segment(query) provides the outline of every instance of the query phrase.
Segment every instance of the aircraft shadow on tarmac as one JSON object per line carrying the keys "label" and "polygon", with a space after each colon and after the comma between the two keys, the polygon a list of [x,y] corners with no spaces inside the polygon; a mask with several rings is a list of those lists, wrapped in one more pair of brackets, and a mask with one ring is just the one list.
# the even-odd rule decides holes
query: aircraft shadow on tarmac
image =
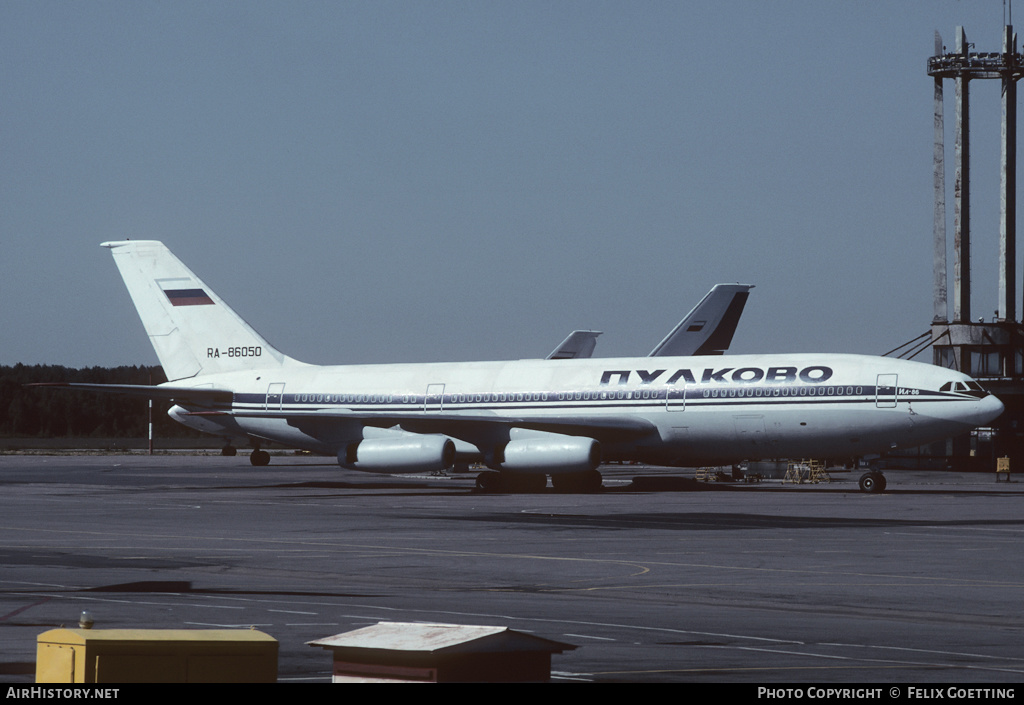
{"label": "aircraft shadow on tarmac", "polygon": [[711,531],[785,529],[833,529],[866,528],[901,529],[916,527],[1017,527],[1024,526],[1024,519],[1004,520],[969,519],[943,520],[925,519],[917,520],[873,518],[784,516],[743,513],[688,512],[684,513],[590,515],[499,513],[478,514],[454,519],[458,521],[469,521],[608,528],[653,528],[673,530],[706,532]]}

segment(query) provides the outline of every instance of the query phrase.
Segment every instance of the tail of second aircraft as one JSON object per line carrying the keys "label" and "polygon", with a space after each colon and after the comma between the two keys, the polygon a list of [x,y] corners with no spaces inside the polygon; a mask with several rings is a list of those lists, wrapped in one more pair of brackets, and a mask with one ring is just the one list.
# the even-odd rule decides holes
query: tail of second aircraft
{"label": "tail of second aircraft", "polygon": [[103,242],[111,251],[169,382],[209,374],[297,364],[269,344],[159,241],[140,241]]}
{"label": "tail of second aircraft", "polygon": [[706,295],[649,355],[650,357],[663,356],[721,355],[729,348],[752,285],[738,284],[718,284]]}

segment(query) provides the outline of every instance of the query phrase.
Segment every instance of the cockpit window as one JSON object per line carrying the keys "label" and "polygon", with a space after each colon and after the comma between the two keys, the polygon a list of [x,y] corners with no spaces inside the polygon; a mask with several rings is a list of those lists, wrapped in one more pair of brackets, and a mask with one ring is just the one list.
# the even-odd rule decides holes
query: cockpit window
{"label": "cockpit window", "polygon": [[976,397],[983,397],[989,394],[976,380],[969,380],[966,382],[954,381],[946,382],[940,387],[940,391],[947,392],[952,391],[970,395]]}

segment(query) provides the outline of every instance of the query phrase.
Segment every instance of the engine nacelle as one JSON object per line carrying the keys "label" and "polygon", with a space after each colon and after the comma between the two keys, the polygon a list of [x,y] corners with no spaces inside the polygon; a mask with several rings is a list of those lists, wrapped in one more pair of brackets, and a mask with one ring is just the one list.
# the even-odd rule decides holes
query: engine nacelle
{"label": "engine nacelle", "polygon": [[449,439],[442,436],[433,436],[409,434],[398,438],[370,438],[352,443],[338,453],[338,462],[343,467],[367,472],[393,473],[438,472],[454,465],[456,450],[454,443]]}
{"label": "engine nacelle", "polygon": [[595,439],[545,433],[536,437],[519,438],[509,441],[496,459],[498,468],[504,470],[550,474],[577,473],[592,471],[600,465],[601,457],[600,445]]}

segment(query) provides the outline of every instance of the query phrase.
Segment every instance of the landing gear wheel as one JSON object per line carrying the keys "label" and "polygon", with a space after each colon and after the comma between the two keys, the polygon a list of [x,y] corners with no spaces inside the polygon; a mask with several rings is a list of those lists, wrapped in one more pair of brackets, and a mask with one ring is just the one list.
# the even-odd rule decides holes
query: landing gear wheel
{"label": "landing gear wheel", "polygon": [[546,489],[547,481],[547,475],[540,473],[518,473],[514,474],[502,474],[501,479],[502,487],[510,492],[517,493],[535,493],[542,492]]}
{"label": "landing gear wheel", "polygon": [[501,477],[498,472],[488,471],[478,474],[476,481],[476,490],[483,492],[499,492],[502,487]]}
{"label": "landing gear wheel", "polygon": [[602,487],[602,475],[596,470],[592,470],[587,472],[577,473],[552,475],[552,487],[557,491],[579,493],[589,493],[599,491]]}
{"label": "landing gear wheel", "polygon": [[886,487],[886,479],[882,473],[876,471],[872,471],[862,475],[859,481],[859,486],[861,491],[869,493],[880,493],[884,491]]}
{"label": "landing gear wheel", "polygon": [[237,453],[237,449],[229,443],[223,447],[221,451],[221,456],[235,456]]}
{"label": "landing gear wheel", "polygon": [[479,474],[476,481],[476,489],[481,492],[494,493],[537,493],[542,492],[546,489],[547,481],[547,475],[540,473],[521,473],[486,471]]}
{"label": "landing gear wheel", "polygon": [[581,475],[580,479],[581,487],[581,491],[586,492],[596,492],[602,489],[602,475],[596,470],[592,470]]}
{"label": "landing gear wheel", "polygon": [[260,467],[269,465],[270,460],[270,456],[268,452],[257,449],[250,454],[250,461],[253,466],[258,466]]}

